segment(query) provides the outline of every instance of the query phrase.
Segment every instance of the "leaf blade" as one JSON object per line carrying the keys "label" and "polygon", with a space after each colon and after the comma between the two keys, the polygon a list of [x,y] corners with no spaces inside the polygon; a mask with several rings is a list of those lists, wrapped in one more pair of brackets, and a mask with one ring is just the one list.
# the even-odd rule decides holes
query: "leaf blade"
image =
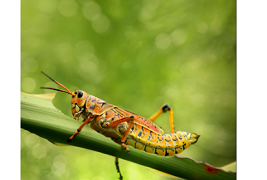
{"label": "leaf blade", "polygon": [[[152,168],[177,177],[188,179],[236,179],[235,173],[231,172],[227,172],[219,168],[216,168],[205,163],[197,162],[190,158],[185,158],[176,156],[170,157],[163,157],[148,153],[129,147],[131,154],[127,154],[121,147],[110,139],[103,136],[104,135],[99,134],[87,127],[85,127],[73,141],[70,145],[72,145],[100,152],[130,161]],[[72,133],[79,127],[80,123],[73,120],[54,107],[52,101],[53,95],[32,95],[21,93],[21,127],[29,131],[49,140],[49,141],[63,144],[67,144],[67,140]]]}

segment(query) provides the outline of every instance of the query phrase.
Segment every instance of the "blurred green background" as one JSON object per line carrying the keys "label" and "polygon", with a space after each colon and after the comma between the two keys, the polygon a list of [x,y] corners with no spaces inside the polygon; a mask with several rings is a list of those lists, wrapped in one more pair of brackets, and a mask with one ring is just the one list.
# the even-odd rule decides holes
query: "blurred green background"
{"label": "blurred green background", "polygon": [[[168,103],[174,109],[174,120],[176,130],[199,133],[201,137],[197,143],[179,155],[191,157],[198,161],[203,161],[218,167],[228,164],[236,160],[236,2],[219,0],[215,1],[202,0],[191,2],[184,0],[166,1],[160,0],[130,1],[110,0],[106,1],[74,0],[21,0],[21,92],[35,94],[52,93],[53,91],[38,88],[44,86],[57,88],[59,87],[39,72],[43,71],[67,87],[72,91],[76,89],[81,89],[108,102],[146,117],[150,117],[154,113],[164,104]],[[34,179],[45,179],[50,180],[57,179],[101,180],[118,178],[114,163],[115,158],[104,154],[71,146],[61,147],[56,146],[41,138],[22,129],[21,134],[21,179],[25,180]],[[126,180],[148,179],[159,180],[168,178],[151,169],[120,159],[121,172]],[[170,133],[168,114],[165,114],[155,121],[166,133]],[[65,110],[62,111],[70,114],[70,96],[64,93],[61,104],[56,104]]]}

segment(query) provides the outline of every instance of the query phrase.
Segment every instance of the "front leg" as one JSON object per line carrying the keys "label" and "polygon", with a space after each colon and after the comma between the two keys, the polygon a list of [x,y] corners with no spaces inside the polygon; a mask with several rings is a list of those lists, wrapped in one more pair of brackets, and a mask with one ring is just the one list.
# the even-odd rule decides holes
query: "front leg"
{"label": "front leg", "polygon": [[85,124],[89,123],[93,120],[94,116],[92,115],[90,115],[87,120],[86,119],[83,123],[73,134],[67,141],[69,144],[75,136],[79,133],[84,126]]}

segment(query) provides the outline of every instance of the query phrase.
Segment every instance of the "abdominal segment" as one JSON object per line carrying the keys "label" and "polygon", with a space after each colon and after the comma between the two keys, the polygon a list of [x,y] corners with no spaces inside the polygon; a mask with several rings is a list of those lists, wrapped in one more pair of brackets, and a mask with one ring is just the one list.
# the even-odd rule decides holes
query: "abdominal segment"
{"label": "abdominal segment", "polygon": [[190,136],[191,134],[187,132],[179,131],[175,133],[171,134],[158,134],[141,126],[138,124],[134,124],[129,133],[126,139],[125,144],[133,147],[137,149],[147,151],[145,152],[156,154],[162,156],[173,156],[174,154],[178,154],[191,145]]}

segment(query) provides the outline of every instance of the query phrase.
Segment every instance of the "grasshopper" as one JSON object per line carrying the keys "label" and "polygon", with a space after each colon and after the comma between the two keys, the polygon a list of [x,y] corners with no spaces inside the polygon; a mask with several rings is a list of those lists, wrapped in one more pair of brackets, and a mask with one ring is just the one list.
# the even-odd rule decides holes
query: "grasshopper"
{"label": "grasshopper", "polygon": [[[130,154],[129,148],[125,145],[129,145],[135,148],[143,151],[161,156],[172,156],[180,153],[191,145],[197,143],[199,136],[195,133],[191,133],[182,131],[174,132],[173,115],[173,110],[168,104],[164,105],[153,115],[147,119],[139,115],[108,103],[92,95],[87,94],[85,91],[79,90],[75,90],[71,92],[63,85],[56,81],[42,71],[42,73],[65,90],[46,87],[41,87],[41,89],[50,89],[66,93],[71,95],[71,109],[74,120],[79,120],[80,116],[83,120],[83,123],[70,137],[67,141],[70,143],[75,136],[80,132],[85,125],[90,123],[91,128],[107,137],[109,137],[115,142],[119,144]],[[169,115],[171,130],[171,134],[164,134],[164,131],[160,127],[152,122],[163,113],[168,112],[169,110]],[[117,171],[119,174],[119,179],[123,180],[119,167],[118,157],[115,157],[115,163]]]}

